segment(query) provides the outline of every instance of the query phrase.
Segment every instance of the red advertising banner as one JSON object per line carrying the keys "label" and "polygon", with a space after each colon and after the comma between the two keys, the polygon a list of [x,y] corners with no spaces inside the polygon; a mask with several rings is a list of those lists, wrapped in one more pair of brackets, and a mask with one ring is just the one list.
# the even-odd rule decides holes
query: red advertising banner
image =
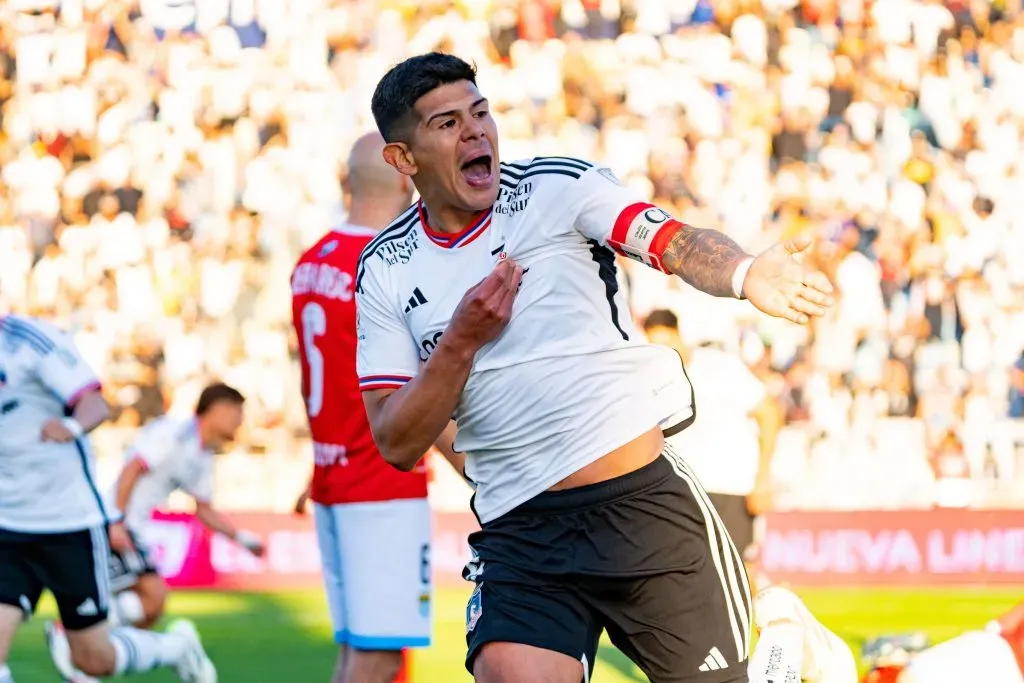
{"label": "red advertising banner", "polygon": [[[230,540],[210,533],[190,514],[158,512],[144,534],[159,570],[172,587],[230,590],[272,590],[321,586],[320,557],[312,516],[252,513],[232,514],[231,518],[238,526],[256,532],[263,540],[267,549],[264,557],[258,558]],[[434,513],[434,544],[431,555],[435,580],[439,585],[465,585],[460,573],[470,555],[466,537],[478,526],[471,513]]]}
{"label": "red advertising banner", "polygon": [[[759,555],[760,567],[771,579],[796,585],[927,585],[1024,584],[1024,511],[933,510],[927,511],[807,512],[770,513],[766,518],[766,531]],[[231,517],[239,526],[254,531],[264,539],[268,553],[259,559],[229,540],[209,534],[191,515],[158,513],[146,534],[161,572],[172,586],[229,590],[270,590],[321,586],[319,554],[312,516],[300,517],[278,514],[236,514]],[[436,585],[465,587],[461,572],[470,554],[466,537],[478,528],[473,514],[435,512],[431,558]]]}
{"label": "red advertising banner", "polygon": [[774,513],[767,516],[765,537],[759,553],[760,566],[770,579],[797,585],[929,585],[1024,584],[1024,511],[936,510],[841,512],[796,512]]}

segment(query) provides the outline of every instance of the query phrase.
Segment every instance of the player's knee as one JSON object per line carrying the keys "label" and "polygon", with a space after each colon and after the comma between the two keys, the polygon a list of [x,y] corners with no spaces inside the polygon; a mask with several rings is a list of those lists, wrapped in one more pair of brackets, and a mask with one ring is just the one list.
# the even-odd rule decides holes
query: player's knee
{"label": "player's knee", "polygon": [[75,668],[88,675],[99,677],[112,675],[115,670],[115,654],[113,648],[105,636],[105,631],[98,629],[90,632],[77,634],[69,633],[69,643],[71,651],[72,662]]}
{"label": "player's knee", "polygon": [[163,616],[169,591],[165,583],[157,577],[146,581],[140,581],[137,590],[143,609],[144,618],[140,625],[144,628],[152,628]]}
{"label": "player's knee", "polygon": [[402,666],[402,651],[390,651],[350,650],[348,655],[350,662],[346,680],[362,683],[392,682],[397,675]]}
{"label": "player's knee", "polygon": [[495,642],[484,645],[473,664],[474,679],[478,683],[579,683],[583,678],[582,663],[564,654],[518,643]]}

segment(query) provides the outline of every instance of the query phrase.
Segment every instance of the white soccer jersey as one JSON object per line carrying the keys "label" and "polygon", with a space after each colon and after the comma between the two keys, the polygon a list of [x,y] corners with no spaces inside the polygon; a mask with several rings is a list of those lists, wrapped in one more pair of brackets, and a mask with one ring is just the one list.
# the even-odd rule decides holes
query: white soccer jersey
{"label": "white soccer jersey", "polygon": [[208,502],[212,499],[213,455],[201,442],[195,418],[179,418],[164,416],[147,424],[127,451],[125,463],[137,458],[144,464],[145,472],[137,481],[124,511],[126,524],[131,530],[141,531],[150,520],[155,509],[166,504],[171,493],[180,488],[199,501]]}
{"label": "white soccer jersey", "polygon": [[31,533],[52,533],[82,530],[105,523],[109,516],[95,484],[94,460],[86,437],[71,443],[42,442],[41,435],[43,423],[55,418],[63,418],[81,395],[100,386],[98,379],[75,347],[69,335],[49,323],[26,317],[12,315],[0,318],[0,529]]}
{"label": "white soccer jersey", "polygon": [[[573,158],[539,158],[501,165],[499,200],[457,235],[437,233],[429,229],[422,204],[415,204],[365,247],[356,275],[359,335],[357,366],[362,390],[399,387],[413,378],[431,353],[464,293],[490,273],[501,258],[513,258],[525,271],[509,325],[500,337],[479,351],[454,416],[458,426],[457,449],[467,454],[467,476],[476,484],[475,510],[483,522],[492,520],[547,489],[569,475],[653,428],[664,418],[687,407],[691,393],[679,389],[679,359],[672,350],[647,344],[634,326],[616,280],[615,250],[658,267],[652,258],[630,252],[628,236],[664,236],[669,217],[620,184],[610,171]],[[671,373],[672,381],[654,381],[660,370]]]}

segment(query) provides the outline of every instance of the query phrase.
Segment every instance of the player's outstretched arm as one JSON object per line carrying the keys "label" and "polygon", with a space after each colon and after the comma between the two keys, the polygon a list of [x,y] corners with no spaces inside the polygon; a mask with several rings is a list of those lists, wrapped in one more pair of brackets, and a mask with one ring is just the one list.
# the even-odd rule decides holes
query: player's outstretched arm
{"label": "player's outstretched arm", "polygon": [[742,249],[736,242],[720,231],[680,224],[678,230],[671,238],[662,255],[662,262],[667,269],[695,288],[713,296],[722,297],[734,297],[733,276],[739,266],[745,261],[753,258]]}
{"label": "player's outstretched arm", "polygon": [[491,274],[465,294],[431,356],[417,376],[399,390],[383,389],[363,392],[363,398],[374,439],[384,459],[396,469],[410,471],[444,432],[459,401],[477,351],[498,337],[509,321],[523,270],[509,259],[500,263]]}
{"label": "player's outstretched arm", "polygon": [[682,224],[670,239],[661,256],[665,268],[696,288],[714,296],[747,298],[758,309],[772,316],[784,318],[799,324],[807,323],[812,316],[819,317],[834,303],[831,284],[823,273],[807,268],[794,257],[812,244],[810,236],[803,236],[775,245],[755,258],[751,257],[733,240],[717,230],[697,228]]}

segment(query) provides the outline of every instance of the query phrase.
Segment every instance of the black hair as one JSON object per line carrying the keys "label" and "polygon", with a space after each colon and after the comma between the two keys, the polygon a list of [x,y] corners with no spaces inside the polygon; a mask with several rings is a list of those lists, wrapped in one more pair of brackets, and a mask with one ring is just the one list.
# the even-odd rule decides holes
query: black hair
{"label": "black hair", "polygon": [[438,87],[464,80],[476,84],[476,67],[455,56],[438,52],[432,52],[409,58],[391,68],[379,81],[372,96],[371,109],[379,132],[387,142],[404,141],[415,122],[414,104],[426,94]]}
{"label": "black hair", "polygon": [[206,387],[202,392],[198,400],[196,410],[196,414],[200,416],[209,411],[213,405],[223,402],[241,406],[245,403],[245,399],[241,392],[223,383],[216,383]]}
{"label": "black hair", "polygon": [[658,327],[667,327],[676,330],[679,328],[679,320],[674,312],[664,309],[658,309],[651,312],[646,318],[643,326],[645,331]]}

